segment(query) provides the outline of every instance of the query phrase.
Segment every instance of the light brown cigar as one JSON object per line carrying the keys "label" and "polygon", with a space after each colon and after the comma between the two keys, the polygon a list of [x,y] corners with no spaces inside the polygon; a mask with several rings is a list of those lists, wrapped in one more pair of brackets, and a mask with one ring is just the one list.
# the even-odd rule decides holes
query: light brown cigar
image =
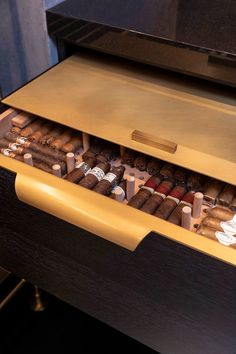
{"label": "light brown cigar", "polygon": [[231,210],[236,213],[236,195],[235,195],[231,204],[230,207]]}
{"label": "light brown cigar", "polygon": [[23,156],[19,155],[18,155],[14,152],[11,150],[7,148],[1,148],[0,146],[0,150],[1,154],[4,154],[2,155],[7,156],[19,161],[22,161],[23,163],[24,159]]}
{"label": "light brown cigar", "polygon": [[[223,222],[220,219],[207,216],[207,217],[202,220],[202,225],[213,228],[218,231],[226,232],[225,228],[223,228],[223,225],[228,223],[227,222]],[[234,229],[231,228],[231,232],[234,232]],[[236,233],[236,226],[235,228],[235,235]]]}
{"label": "light brown cigar", "polygon": [[72,139],[61,148],[62,151],[66,153],[70,152],[74,152],[73,153],[79,150],[82,146],[82,137],[77,134],[72,138]]}
{"label": "light brown cigar", "polygon": [[21,131],[20,135],[26,137],[27,137],[32,134],[37,130],[38,130],[43,126],[44,122],[43,120],[39,118],[40,119],[38,119],[30,124],[25,128]]}
{"label": "light brown cigar", "polygon": [[53,123],[49,122],[46,122],[40,129],[36,131],[32,134],[29,136],[29,140],[33,142],[39,142],[41,138],[51,131],[53,126]]}
{"label": "light brown cigar", "polygon": [[64,128],[61,126],[55,126],[50,132],[42,137],[39,142],[44,145],[49,145],[58,137],[63,133]]}
{"label": "light brown cigar", "polygon": [[235,214],[235,213],[229,210],[219,207],[213,207],[215,208],[210,208],[206,210],[207,215],[213,217],[217,218],[223,221],[227,221],[232,220]]}
{"label": "light brown cigar", "polygon": [[13,125],[22,129],[24,128],[31,123],[36,119],[36,117],[28,113],[22,112],[19,114],[11,120],[11,121]]}
{"label": "light brown cigar", "polygon": [[56,138],[50,145],[52,148],[60,150],[62,147],[64,145],[70,141],[73,135],[73,130],[69,128],[70,129],[66,129],[58,138]]}
{"label": "light brown cigar", "polygon": [[18,135],[20,134],[22,129],[18,127],[14,126],[13,126],[10,131],[15,134],[19,134]]}
{"label": "light brown cigar", "polygon": [[[200,225],[199,229],[198,227],[197,233],[208,238],[219,242],[218,237],[217,239],[217,235],[216,237],[218,231],[212,228],[208,227],[204,225]],[[236,244],[231,244],[230,247],[235,248],[236,248]],[[224,235],[227,237],[227,236],[225,233]]]}
{"label": "light brown cigar", "polygon": [[220,193],[223,188],[223,183],[220,181],[214,179],[210,179],[204,188],[204,199],[203,204],[206,205],[212,206],[215,205],[216,201],[216,199]]}
{"label": "light brown cigar", "polygon": [[223,190],[220,194],[217,199],[217,204],[220,205],[227,207],[230,205],[236,192],[236,190],[235,186],[228,184],[226,184]]}

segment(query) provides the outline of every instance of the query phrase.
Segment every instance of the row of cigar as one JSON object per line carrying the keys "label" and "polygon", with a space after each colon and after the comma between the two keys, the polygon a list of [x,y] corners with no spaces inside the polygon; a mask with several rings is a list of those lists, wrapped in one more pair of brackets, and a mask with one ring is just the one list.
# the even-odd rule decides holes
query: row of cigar
{"label": "row of cigar", "polygon": [[219,206],[214,207],[206,209],[207,216],[203,219],[196,232],[201,235],[209,238],[218,241],[226,246],[230,246],[236,249],[236,214],[230,210]]}

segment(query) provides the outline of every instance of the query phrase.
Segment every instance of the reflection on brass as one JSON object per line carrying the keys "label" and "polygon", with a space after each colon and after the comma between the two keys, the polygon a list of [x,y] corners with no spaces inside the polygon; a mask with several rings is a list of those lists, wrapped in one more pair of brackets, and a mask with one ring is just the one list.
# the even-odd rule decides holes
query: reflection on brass
{"label": "reflection on brass", "polygon": [[132,132],[132,140],[160,149],[168,152],[174,154],[177,148],[177,144],[161,138],[136,130]]}

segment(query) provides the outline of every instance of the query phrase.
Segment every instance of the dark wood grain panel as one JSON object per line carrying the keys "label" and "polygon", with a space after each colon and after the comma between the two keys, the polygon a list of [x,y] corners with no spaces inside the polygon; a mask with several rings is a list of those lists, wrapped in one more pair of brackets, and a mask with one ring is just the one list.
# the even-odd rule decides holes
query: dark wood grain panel
{"label": "dark wood grain panel", "polygon": [[234,267],[192,250],[153,233],[147,236],[135,252],[131,252],[45,213],[29,206],[17,200],[14,190],[15,175],[0,169],[0,197],[2,202],[0,212],[0,264],[71,304],[164,354],[236,354],[236,344],[235,334],[236,326],[236,271]]}

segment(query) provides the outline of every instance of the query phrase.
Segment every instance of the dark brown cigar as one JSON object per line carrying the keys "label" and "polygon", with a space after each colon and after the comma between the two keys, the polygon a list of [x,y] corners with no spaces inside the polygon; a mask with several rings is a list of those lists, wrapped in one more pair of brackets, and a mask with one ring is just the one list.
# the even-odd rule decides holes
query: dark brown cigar
{"label": "dark brown cigar", "polygon": [[234,212],[236,212],[236,194],[233,199],[233,200],[230,205],[230,209]]}
{"label": "dark brown cigar", "polygon": [[154,175],[160,172],[160,170],[163,164],[162,161],[159,160],[155,158],[150,158],[152,159],[148,162],[147,167],[147,171],[150,175]]}
{"label": "dark brown cigar", "polygon": [[38,143],[34,143],[29,141],[28,138],[22,137],[18,137],[17,134],[14,134],[10,132],[9,132],[5,134],[5,138],[12,142],[17,142],[15,143],[21,145],[26,148],[30,148],[31,150],[42,154],[46,156],[49,156],[58,160],[60,160],[64,162],[66,162],[66,154],[60,151],[54,150],[49,147],[45,146],[42,146],[42,145]]}
{"label": "dark brown cigar", "polygon": [[226,184],[223,190],[220,194],[217,199],[217,204],[228,208],[231,203],[236,192],[236,190],[235,186],[228,184]]}
{"label": "dark brown cigar", "polygon": [[183,197],[181,201],[176,207],[171,214],[168,219],[171,223],[178,225],[181,225],[182,210],[184,207],[185,206],[192,206],[194,198],[194,192],[190,191],[183,196]]}
{"label": "dark brown cigar", "polygon": [[40,142],[41,144],[50,146],[50,145],[55,139],[61,135],[62,135],[63,131],[64,130],[66,129],[61,126],[55,126],[49,133],[43,136],[40,140]]}
{"label": "dark brown cigar", "polygon": [[61,148],[62,151],[66,153],[70,152],[74,152],[73,153],[79,150],[82,146],[82,137],[78,134],[76,134],[72,139]]}
{"label": "dark brown cigar", "polygon": [[175,171],[173,176],[177,183],[177,184],[180,183],[186,183],[187,179],[187,171],[185,169],[181,168],[177,168],[177,170]]}
{"label": "dark brown cigar", "polygon": [[164,219],[166,220],[170,215],[184,195],[186,191],[186,188],[184,184],[180,185],[178,185],[173,188],[170,192],[168,196],[166,197],[158,208],[155,212],[154,215],[162,219]]}
{"label": "dark brown cigar", "polygon": [[175,166],[170,164],[166,164],[161,168],[160,173],[164,178],[173,178],[175,167]]}
{"label": "dark brown cigar", "polygon": [[128,205],[133,207],[137,209],[140,209],[142,206],[148,199],[152,194],[157,187],[161,182],[163,178],[161,175],[157,175],[149,178],[147,181],[133,197],[129,200]]}
{"label": "dark brown cigar", "polygon": [[130,149],[126,149],[124,155],[122,157],[122,163],[126,164],[132,167],[134,167],[134,161],[138,154],[136,151]]}
{"label": "dark brown cigar", "polygon": [[[217,240],[222,243],[233,248],[236,248],[236,244],[231,244],[231,242],[234,242],[235,236],[231,235],[231,236],[226,234],[226,233],[218,231],[212,228],[202,225],[198,228],[197,233],[199,234],[206,237],[211,239],[217,241]],[[223,238],[223,243],[222,241]]]}
{"label": "dark brown cigar", "polygon": [[211,206],[215,205],[217,197],[219,195],[223,188],[223,183],[219,181],[214,179],[209,179],[204,189],[204,199],[203,203],[206,205]]}
{"label": "dark brown cigar", "polygon": [[115,193],[118,189],[121,193],[121,195],[120,199],[123,200],[126,198],[126,190],[127,180],[122,180],[124,181],[121,181],[119,185],[115,186],[111,192],[111,196],[109,196],[113,199],[116,199],[116,195]]}
{"label": "dark brown cigar", "polygon": [[73,135],[73,130],[69,128],[70,129],[67,129],[57,138],[49,145],[54,149],[60,150],[62,147],[64,145],[70,141]]}
{"label": "dark brown cigar", "polygon": [[117,154],[116,149],[116,147],[114,146],[109,146],[109,145],[101,151],[96,157],[98,162],[104,162],[108,161],[108,162],[112,160],[115,156]]}
{"label": "dark brown cigar", "polygon": [[113,167],[110,172],[107,173],[100,182],[99,181],[93,189],[96,192],[103,195],[109,195],[114,187],[116,185],[120,182],[123,177],[125,171],[125,167],[122,165],[121,165],[117,167]]}
{"label": "dark brown cigar", "polygon": [[97,154],[89,150],[87,150],[82,156],[82,157],[84,161],[88,159],[89,158],[95,158],[93,157],[97,156]]}
{"label": "dark brown cigar", "polygon": [[187,180],[187,186],[188,190],[194,191],[195,192],[202,191],[203,189],[203,185],[204,181],[203,180],[203,176],[199,174],[195,174],[195,173],[189,176]]}
{"label": "dark brown cigar", "polygon": [[82,162],[76,166],[76,168],[67,175],[66,175],[65,179],[71,182],[75,183],[79,183],[84,176],[94,167],[95,167],[96,163],[97,163],[96,158],[88,158],[86,161]]}
{"label": "dark brown cigar", "polygon": [[40,129],[43,126],[44,122],[43,120],[39,118],[35,121],[34,121],[27,126],[26,128],[22,129],[20,135],[26,137],[27,137],[32,134],[36,131]]}
{"label": "dark brown cigar", "polygon": [[35,142],[39,142],[41,138],[51,131],[53,127],[53,123],[49,122],[45,122],[41,127],[28,137],[30,141]]}
{"label": "dark brown cigar", "polygon": [[229,210],[219,207],[213,207],[215,208],[210,208],[206,210],[207,215],[213,217],[217,218],[223,221],[227,221],[232,220],[235,214],[235,213]]}
{"label": "dark brown cigar", "polygon": [[105,174],[109,172],[110,168],[110,164],[107,162],[101,162],[88,173],[79,183],[79,185],[84,187],[88,189],[92,189],[105,175]]}
{"label": "dark brown cigar", "polygon": [[134,161],[134,168],[135,166],[138,170],[143,171],[145,171],[147,168],[148,161],[150,160],[150,157],[146,155],[142,154],[139,154]]}
{"label": "dark brown cigar", "polygon": [[174,180],[170,178],[162,181],[156,188],[154,192],[150,197],[143,205],[141,208],[141,210],[149,214],[153,214],[153,213],[159,206],[172,189],[174,185]]}

